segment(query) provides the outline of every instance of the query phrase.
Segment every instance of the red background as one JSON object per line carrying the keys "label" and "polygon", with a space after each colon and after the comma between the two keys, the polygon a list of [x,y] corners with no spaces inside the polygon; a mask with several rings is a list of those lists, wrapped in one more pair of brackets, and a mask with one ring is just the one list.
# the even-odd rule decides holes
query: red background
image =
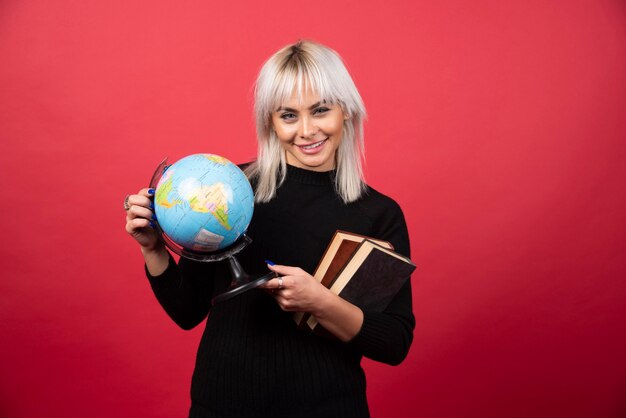
{"label": "red background", "polygon": [[370,118],[366,126],[368,183],[397,199],[405,210],[418,272],[414,276],[415,341],[407,360],[397,368],[365,361],[372,417],[622,417],[626,415],[626,197],[626,6],[623,1],[384,1],[265,2],[5,0],[0,3],[0,133],[2,144],[0,331],[0,416],[5,417],[175,417],[187,414],[190,377],[202,326],[188,333],[177,329],[157,304],[143,275],[140,252],[124,231],[123,196],[145,186],[156,164],[166,155],[173,160],[194,152],[213,152],[243,163],[255,155],[251,86],[262,61],[280,47],[303,36],[328,44],[343,54],[367,104]]}

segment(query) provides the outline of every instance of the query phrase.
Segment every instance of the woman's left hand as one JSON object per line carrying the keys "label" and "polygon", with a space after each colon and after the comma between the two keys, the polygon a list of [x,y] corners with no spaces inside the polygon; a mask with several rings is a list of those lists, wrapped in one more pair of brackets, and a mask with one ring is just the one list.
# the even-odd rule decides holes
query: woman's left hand
{"label": "woman's left hand", "polygon": [[269,290],[271,295],[275,298],[281,308],[285,311],[297,311],[313,313],[321,309],[324,301],[329,295],[330,291],[308,273],[300,268],[296,267],[277,265],[268,265],[268,268],[276,273],[278,277],[270,280],[260,287]]}
{"label": "woman's left hand", "polygon": [[361,309],[334,294],[309,274],[300,268],[296,267],[276,265],[268,265],[269,269],[276,273],[278,277],[270,280],[260,287],[266,289],[274,297],[283,311],[306,312],[316,317],[320,324],[341,341],[350,341],[361,329],[364,319],[364,315]]}

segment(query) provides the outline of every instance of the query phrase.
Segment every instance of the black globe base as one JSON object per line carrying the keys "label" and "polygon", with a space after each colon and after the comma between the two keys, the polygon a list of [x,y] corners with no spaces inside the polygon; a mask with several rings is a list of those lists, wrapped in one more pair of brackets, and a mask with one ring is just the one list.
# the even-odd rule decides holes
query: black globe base
{"label": "black globe base", "polygon": [[252,289],[256,288],[261,285],[267,282],[273,278],[277,277],[276,273],[272,272],[269,273],[260,277],[253,277],[248,275],[243,269],[237,260],[234,256],[230,256],[227,258],[233,279],[228,290],[216,296],[212,299],[212,303],[215,304],[225,301]]}

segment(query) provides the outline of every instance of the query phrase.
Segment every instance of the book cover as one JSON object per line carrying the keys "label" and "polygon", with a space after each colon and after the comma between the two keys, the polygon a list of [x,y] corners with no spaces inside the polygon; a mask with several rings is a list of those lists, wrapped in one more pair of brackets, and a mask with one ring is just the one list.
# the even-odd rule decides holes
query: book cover
{"label": "book cover", "polygon": [[[388,242],[341,230],[337,230],[333,236],[313,275],[320,282],[326,287],[330,287],[332,283],[346,263],[361,243],[366,239],[377,243],[386,248],[393,249],[393,246]],[[310,314],[302,312],[296,312],[293,316],[294,321],[298,324],[299,328],[308,328],[307,324]]]}
{"label": "book cover", "polygon": [[[331,285],[330,290],[341,297],[364,310],[382,312],[408,279],[416,267],[410,259],[381,246],[369,240],[365,240],[358,247]],[[307,325],[314,330],[318,324],[317,320],[313,317],[308,317]]]}

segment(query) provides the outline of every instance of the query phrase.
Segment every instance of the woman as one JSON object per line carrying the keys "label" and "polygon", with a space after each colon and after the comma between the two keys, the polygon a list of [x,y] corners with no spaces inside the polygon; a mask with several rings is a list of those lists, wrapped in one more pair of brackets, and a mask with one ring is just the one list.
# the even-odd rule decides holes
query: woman
{"label": "woman", "polygon": [[[409,240],[402,211],[395,202],[365,184],[361,166],[364,108],[360,95],[339,56],[330,48],[308,41],[301,41],[277,51],[263,66],[256,83],[255,108],[259,149],[258,158],[244,169],[255,190],[254,214],[247,233],[254,241],[237,256],[244,269],[253,274],[264,274],[268,267],[279,276],[263,285],[266,291],[254,290],[211,307],[212,296],[226,290],[231,279],[225,263],[200,263],[182,259],[177,266],[151,227],[153,190],[145,189],[127,198],[127,232],[139,242],[145,260],[147,275],[155,295],[169,316],[184,329],[191,329],[209,316],[198,351],[192,383],[190,417],[369,417],[365,389],[365,377],[359,362],[363,356],[390,364],[399,364],[405,357],[412,341],[414,324],[410,285],[408,281],[383,313],[364,311],[333,294],[311,276],[334,232],[339,229],[390,241],[399,253],[409,256]],[[297,328],[290,312],[309,312],[337,339],[322,338]]]}

